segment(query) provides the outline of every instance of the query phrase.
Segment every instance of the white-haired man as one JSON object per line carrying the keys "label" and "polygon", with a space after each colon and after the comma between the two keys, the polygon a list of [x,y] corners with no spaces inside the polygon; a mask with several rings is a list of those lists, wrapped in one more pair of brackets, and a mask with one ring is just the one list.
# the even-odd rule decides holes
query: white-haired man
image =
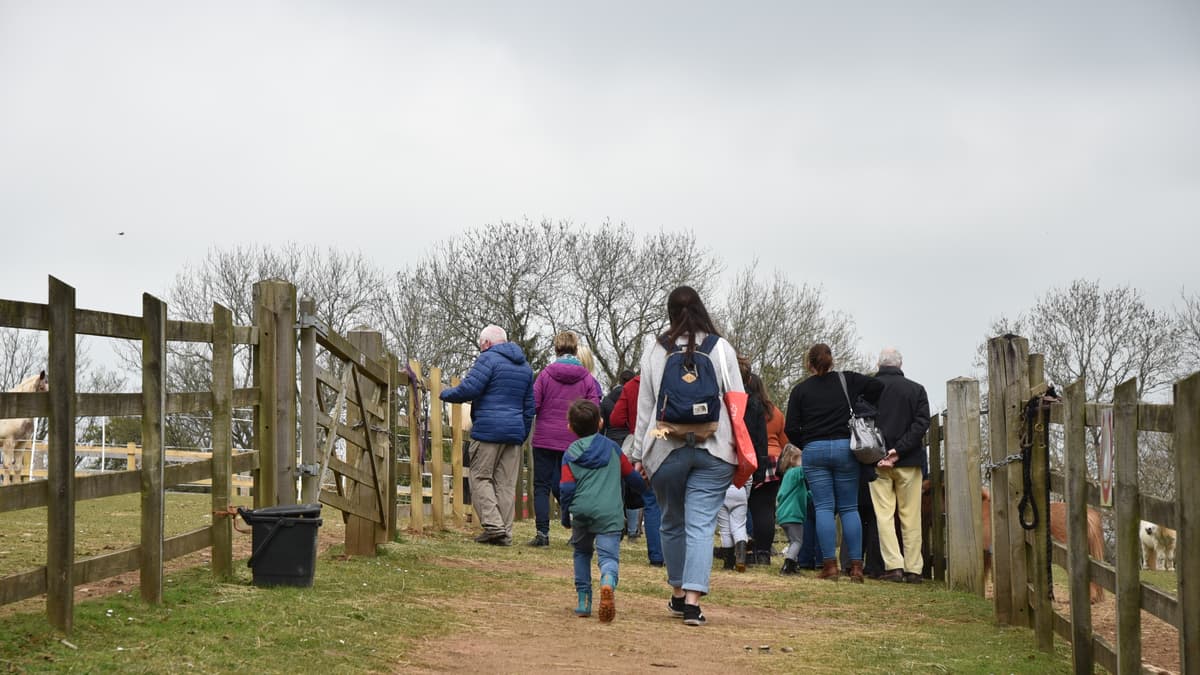
{"label": "white-haired man", "polygon": [[484,531],[474,539],[480,543],[511,546],[517,482],[521,455],[520,447],[528,437],[534,416],[533,373],[520,347],[508,341],[505,331],[498,326],[490,325],[481,331],[479,338],[480,355],[460,384],[441,393],[441,400],[454,403],[471,402],[472,419],[469,474],[472,504]]}
{"label": "white-haired man", "polygon": [[[928,398],[923,386],[905,377],[902,370],[902,355],[895,349],[887,346],[880,354],[876,378],[884,384],[884,390],[879,399],[877,424],[889,449],[887,456],[877,464],[878,478],[869,485],[878,524],[880,547],[885,569],[882,579],[899,582],[920,583],[922,570],[921,503],[922,469],[926,461],[923,437],[929,426],[930,416]],[[892,524],[896,513],[899,514],[903,554]]]}

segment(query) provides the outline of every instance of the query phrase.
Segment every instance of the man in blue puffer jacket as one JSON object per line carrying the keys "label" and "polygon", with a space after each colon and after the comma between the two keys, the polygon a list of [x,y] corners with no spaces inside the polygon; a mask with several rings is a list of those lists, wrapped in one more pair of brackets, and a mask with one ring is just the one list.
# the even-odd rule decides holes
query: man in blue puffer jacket
{"label": "man in blue puffer jacket", "polygon": [[471,411],[472,422],[469,473],[472,505],[484,531],[474,539],[480,543],[505,546],[511,545],[515,492],[521,457],[521,446],[529,435],[535,412],[533,394],[533,373],[520,347],[508,341],[504,329],[490,324],[481,332],[479,340],[480,355],[459,386],[442,391],[440,399],[453,403],[472,402]]}

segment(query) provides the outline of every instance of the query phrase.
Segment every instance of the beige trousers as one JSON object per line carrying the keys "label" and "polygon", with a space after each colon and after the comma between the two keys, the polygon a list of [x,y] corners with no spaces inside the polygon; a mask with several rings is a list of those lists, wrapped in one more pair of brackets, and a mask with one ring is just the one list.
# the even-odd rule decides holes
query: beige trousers
{"label": "beige trousers", "polygon": [[[903,569],[907,573],[921,574],[923,570],[921,520],[921,499],[922,473],[920,467],[895,467],[891,468],[877,468],[878,478],[869,484],[877,520],[880,545],[885,570]],[[894,525],[894,515],[899,512],[904,551],[902,556]]]}
{"label": "beige trousers", "polygon": [[521,446],[513,444],[501,444],[477,441],[472,441],[469,449],[471,498],[472,504],[484,532],[511,537],[515,510],[515,493],[521,458]]}

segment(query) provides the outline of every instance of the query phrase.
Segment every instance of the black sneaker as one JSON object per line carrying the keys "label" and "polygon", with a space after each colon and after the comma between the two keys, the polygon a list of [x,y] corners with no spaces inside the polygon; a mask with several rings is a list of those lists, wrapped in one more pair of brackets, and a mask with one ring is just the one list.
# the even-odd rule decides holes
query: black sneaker
{"label": "black sneaker", "polygon": [[495,542],[495,540],[502,539],[506,537],[505,533],[501,532],[498,533],[485,531],[474,537],[474,542],[484,544],[491,544]]}
{"label": "black sneaker", "polygon": [[705,624],[706,620],[699,605],[683,604],[683,624],[690,626],[700,626]]}
{"label": "black sneaker", "polygon": [[528,542],[528,546],[533,547],[546,547],[550,545],[549,534],[537,533],[533,539]]}
{"label": "black sneaker", "polygon": [[658,567],[660,568],[665,566],[665,561],[659,560],[652,560],[648,563],[653,567]]}
{"label": "black sneaker", "polygon": [[668,608],[673,616],[683,617],[685,612],[685,598],[672,596],[669,601]]}

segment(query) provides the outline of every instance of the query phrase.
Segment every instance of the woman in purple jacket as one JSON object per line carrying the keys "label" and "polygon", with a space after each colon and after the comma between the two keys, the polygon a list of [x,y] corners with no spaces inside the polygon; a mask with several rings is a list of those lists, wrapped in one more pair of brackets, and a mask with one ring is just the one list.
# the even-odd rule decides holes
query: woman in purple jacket
{"label": "woman in purple jacket", "polygon": [[550,494],[558,498],[558,487],[563,453],[577,437],[568,426],[567,414],[571,404],[581,398],[599,404],[602,396],[599,384],[577,356],[579,345],[578,336],[569,330],[556,334],[553,345],[557,359],[540,372],[534,383],[535,424],[532,438],[534,478],[534,508],[537,533],[528,545],[536,547],[549,545]]}

